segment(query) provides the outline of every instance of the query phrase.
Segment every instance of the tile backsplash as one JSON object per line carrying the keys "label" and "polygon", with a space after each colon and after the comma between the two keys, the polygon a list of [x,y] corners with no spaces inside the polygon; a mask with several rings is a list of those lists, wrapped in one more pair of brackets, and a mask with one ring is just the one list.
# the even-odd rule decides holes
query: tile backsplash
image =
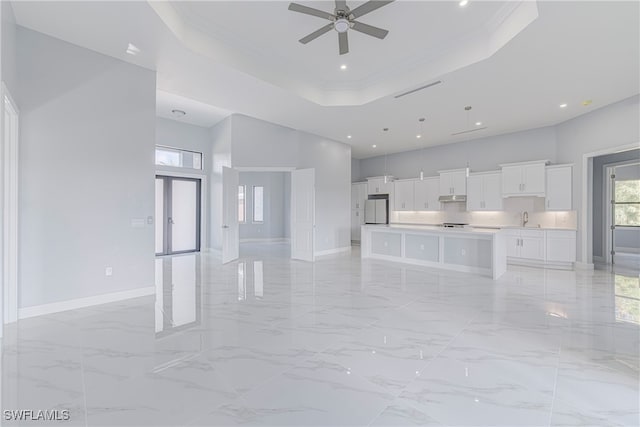
{"label": "tile backsplash", "polygon": [[440,224],[444,222],[452,222],[465,223],[477,226],[517,226],[522,225],[522,212],[526,211],[529,215],[529,226],[539,226],[545,228],[564,228],[577,229],[577,211],[545,212],[544,207],[544,199],[532,197],[504,198],[503,211],[479,211],[469,212],[465,210],[467,204],[458,202],[450,203],[444,203],[441,211],[427,212],[414,211],[416,212],[393,211],[390,215],[390,222],[394,223],[417,224]]}

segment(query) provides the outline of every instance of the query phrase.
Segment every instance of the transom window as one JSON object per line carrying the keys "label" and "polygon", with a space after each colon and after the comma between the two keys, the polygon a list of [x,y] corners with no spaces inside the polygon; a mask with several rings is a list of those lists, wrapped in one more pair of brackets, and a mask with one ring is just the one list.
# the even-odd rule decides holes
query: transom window
{"label": "transom window", "polygon": [[162,146],[156,146],[155,155],[155,164],[161,166],[166,166],[190,169],[202,170],[202,153],[186,150]]}

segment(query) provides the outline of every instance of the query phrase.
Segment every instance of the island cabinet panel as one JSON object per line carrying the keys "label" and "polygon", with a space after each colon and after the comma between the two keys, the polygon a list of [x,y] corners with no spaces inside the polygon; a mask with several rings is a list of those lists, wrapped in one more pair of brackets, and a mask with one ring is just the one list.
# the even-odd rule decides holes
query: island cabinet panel
{"label": "island cabinet panel", "polygon": [[405,257],[412,259],[434,262],[439,262],[439,237],[435,236],[431,236],[411,234],[405,234]]}
{"label": "island cabinet panel", "polygon": [[448,238],[444,240],[444,263],[453,264],[474,267],[491,269],[492,261],[492,242],[487,240],[459,238]]}
{"label": "island cabinet panel", "polygon": [[401,235],[396,233],[378,232],[371,232],[371,252],[374,254],[401,257]]}

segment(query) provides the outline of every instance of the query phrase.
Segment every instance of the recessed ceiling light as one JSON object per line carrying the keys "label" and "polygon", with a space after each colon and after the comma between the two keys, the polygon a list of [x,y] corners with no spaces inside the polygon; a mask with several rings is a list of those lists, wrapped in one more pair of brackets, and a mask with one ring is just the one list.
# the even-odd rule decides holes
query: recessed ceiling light
{"label": "recessed ceiling light", "polygon": [[345,70],[347,69],[347,65],[346,64],[342,64],[340,67],[341,70]]}
{"label": "recessed ceiling light", "polygon": [[347,135],[347,138],[350,139],[353,137],[351,135]]}
{"label": "recessed ceiling light", "polygon": [[373,144],[375,145],[372,145],[372,148],[377,148],[377,145]]}
{"label": "recessed ceiling light", "polygon": [[129,43],[127,48],[126,53],[134,56],[140,53],[141,52],[140,49],[131,43]]}
{"label": "recessed ceiling light", "polygon": [[474,124],[477,126],[481,126],[482,124],[483,123],[479,121]]}
{"label": "recessed ceiling light", "polygon": [[565,103],[561,104],[558,106],[561,108],[565,108],[569,105]]}
{"label": "recessed ceiling light", "polygon": [[586,100],[582,102],[583,107],[584,106],[587,106],[591,104],[592,102],[592,100],[588,99],[590,100]]}
{"label": "recessed ceiling light", "polygon": [[170,111],[174,117],[180,118],[186,115],[186,112],[182,110],[174,109]]}
{"label": "recessed ceiling light", "polygon": [[459,2],[459,6],[462,7],[464,7],[468,5],[469,1],[467,0],[462,0]]}
{"label": "recessed ceiling light", "polygon": [[416,138],[421,138],[421,136],[422,135],[418,134],[417,133]]}

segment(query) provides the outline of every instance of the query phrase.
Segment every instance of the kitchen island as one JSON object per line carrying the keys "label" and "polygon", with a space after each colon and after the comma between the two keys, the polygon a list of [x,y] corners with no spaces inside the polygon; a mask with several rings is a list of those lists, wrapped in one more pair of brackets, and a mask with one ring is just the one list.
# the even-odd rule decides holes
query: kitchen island
{"label": "kitchen island", "polygon": [[363,225],[361,232],[361,258],[371,258],[451,270],[485,275],[497,280],[506,270],[506,247],[504,234],[501,230],[476,228],[445,228],[437,226],[403,225]]}

